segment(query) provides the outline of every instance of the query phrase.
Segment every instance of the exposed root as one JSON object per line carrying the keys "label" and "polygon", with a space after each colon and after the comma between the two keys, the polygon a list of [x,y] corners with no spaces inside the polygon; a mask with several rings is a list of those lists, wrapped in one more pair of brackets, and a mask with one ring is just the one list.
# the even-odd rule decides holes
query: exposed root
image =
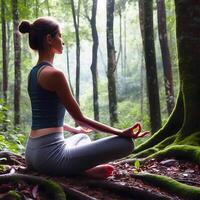
{"label": "exposed root", "polygon": [[167,157],[174,157],[180,159],[184,159],[189,160],[198,164],[200,164],[200,147],[196,146],[186,145],[172,145],[162,150],[158,151],[158,152],[151,155],[146,158],[146,160],[148,160],[152,158],[163,159]]}
{"label": "exposed root", "polygon": [[17,182],[22,180],[30,184],[34,184],[38,185],[42,188],[49,192],[50,192],[51,195],[53,199],[60,200],[66,200],[66,198],[65,194],[63,190],[57,183],[53,182],[53,181],[38,177],[29,175],[17,174],[3,174],[5,175],[0,175],[0,181],[1,185],[3,183],[13,182]]}
{"label": "exposed root", "polygon": [[81,200],[97,200],[97,199],[86,194],[80,191],[73,188],[69,188],[69,187],[62,183],[61,182],[61,186],[62,186],[64,190],[68,195],[67,195],[69,199],[71,198]]}
{"label": "exposed root", "polygon": [[13,165],[24,165],[25,163],[25,161],[23,157],[19,155],[6,151],[1,151],[0,154],[0,158],[6,158],[4,159],[6,160],[2,159],[0,162],[0,164]]}
{"label": "exposed root", "polygon": [[132,186],[132,187],[115,183],[114,182],[102,181],[89,181],[87,184],[90,186],[96,187],[100,187],[104,189],[109,190],[116,193],[121,194],[124,196],[128,196],[130,197],[139,199],[144,200],[148,199],[149,200],[172,200],[172,198],[170,197],[155,193],[156,192],[148,192],[150,191],[140,189]]}
{"label": "exposed root", "polygon": [[149,174],[140,174],[136,175],[132,174],[133,177],[136,178],[140,179],[143,181],[148,183],[152,185],[160,188],[164,191],[166,191],[172,194],[174,194],[186,200],[199,200],[200,198],[200,188],[192,186],[187,185],[176,181],[171,178],[164,176]]}
{"label": "exposed root", "polygon": [[149,148],[138,153],[133,155],[132,158],[144,158],[156,153],[161,149],[162,149],[169,145],[173,143],[176,137],[176,135],[174,135],[172,136],[167,138],[153,147],[151,148]]}

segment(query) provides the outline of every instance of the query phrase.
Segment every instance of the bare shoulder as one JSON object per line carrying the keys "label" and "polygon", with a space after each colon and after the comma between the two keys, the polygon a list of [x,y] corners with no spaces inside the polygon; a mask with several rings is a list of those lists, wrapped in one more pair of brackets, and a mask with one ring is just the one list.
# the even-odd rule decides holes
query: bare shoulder
{"label": "bare shoulder", "polygon": [[65,82],[65,78],[64,73],[60,70],[53,67],[47,66],[40,72],[38,79],[38,80],[40,84],[43,88],[51,90],[55,90],[56,85],[58,85],[62,82]]}
{"label": "bare shoulder", "polygon": [[64,77],[64,73],[60,70],[53,67],[47,66],[40,72],[40,78],[46,78],[50,79],[55,78],[53,79],[58,78]]}

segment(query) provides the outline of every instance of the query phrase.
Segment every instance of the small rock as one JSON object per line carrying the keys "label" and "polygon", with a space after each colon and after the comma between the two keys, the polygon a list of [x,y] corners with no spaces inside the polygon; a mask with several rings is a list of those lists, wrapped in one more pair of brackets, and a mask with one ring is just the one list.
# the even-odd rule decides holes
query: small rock
{"label": "small rock", "polygon": [[186,168],[185,173],[194,173],[194,170],[192,169],[187,169]]}
{"label": "small rock", "polygon": [[161,164],[168,167],[175,164],[177,161],[174,159],[170,159],[162,161],[159,163]]}

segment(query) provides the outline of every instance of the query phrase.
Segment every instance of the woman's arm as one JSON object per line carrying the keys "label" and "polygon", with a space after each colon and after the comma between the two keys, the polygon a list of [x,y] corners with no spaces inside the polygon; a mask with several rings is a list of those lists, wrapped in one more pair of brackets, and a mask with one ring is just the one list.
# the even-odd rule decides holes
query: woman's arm
{"label": "woman's arm", "polygon": [[75,134],[82,133],[89,133],[93,131],[92,129],[85,128],[80,126],[78,127],[73,127],[67,124],[64,124],[63,127],[64,131],[67,131]]}
{"label": "woman's arm", "polygon": [[131,135],[133,131],[133,127],[135,128],[135,124],[134,126],[130,128],[123,131],[109,126],[96,121],[87,117],[85,117],[81,111],[79,106],[72,94],[66,79],[63,73],[60,71],[51,67],[48,67],[41,71],[39,78],[39,82],[41,86],[52,91],[55,91],[66,109],[75,121],[78,124],[83,127],[90,128],[90,129],[113,134],[117,135],[130,137],[134,137],[135,136]]}

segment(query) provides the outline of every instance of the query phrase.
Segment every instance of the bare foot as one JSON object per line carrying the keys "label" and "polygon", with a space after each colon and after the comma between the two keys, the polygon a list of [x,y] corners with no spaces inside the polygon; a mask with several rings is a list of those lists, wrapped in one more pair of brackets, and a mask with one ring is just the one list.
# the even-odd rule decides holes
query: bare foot
{"label": "bare foot", "polygon": [[112,165],[106,164],[101,164],[103,165],[99,165],[90,169],[86,170],[85,173],[87,176],[98,179],[105,179],[107,178],[113,174],[114,167]]}

